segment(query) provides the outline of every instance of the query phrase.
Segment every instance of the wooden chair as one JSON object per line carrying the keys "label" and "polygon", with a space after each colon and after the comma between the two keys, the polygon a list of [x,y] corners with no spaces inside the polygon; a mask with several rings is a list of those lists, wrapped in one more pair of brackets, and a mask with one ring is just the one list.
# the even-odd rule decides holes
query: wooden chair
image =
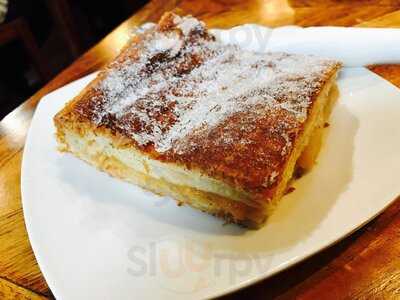
{"label": "wooden chair", "polygon": [[50,78],[51,75],[46,62],[42,57],[35,39],[26,21],[21,17],[7,23],[0,24],[0,46],[12,41],[16,40],[21,42],[26,52],[31,60],[32,64],[34,68],[37,72],[40,78],[43,83],[47,82]]}

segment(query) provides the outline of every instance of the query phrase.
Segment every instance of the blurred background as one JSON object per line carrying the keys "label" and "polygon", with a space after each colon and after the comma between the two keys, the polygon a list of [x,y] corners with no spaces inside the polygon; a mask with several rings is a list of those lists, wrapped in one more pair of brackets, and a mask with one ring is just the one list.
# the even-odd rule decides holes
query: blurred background
{"label": "blurred background", "polygon": [[145,4],[148,0],[115,0],[111,1],[87,0],[0,0],[0,120],[7,114],[28,98],[53,77],[94,44]]}

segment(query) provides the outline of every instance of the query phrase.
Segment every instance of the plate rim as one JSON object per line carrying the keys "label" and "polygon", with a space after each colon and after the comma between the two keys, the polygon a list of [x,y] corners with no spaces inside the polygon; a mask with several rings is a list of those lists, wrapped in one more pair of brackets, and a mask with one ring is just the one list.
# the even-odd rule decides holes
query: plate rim
{"label": "plate rim", "polygon": [[[38,243],[35,236],[32,220],[29,214],[29,205],[27,202],[29,198],[27,188],[27,180],[26,173],[28,152],[32,142],[32,126],[38,117],[38,112],[43,104],[42,99],[80,81],[94,76],[99,72],[94,72],[73,81],[55,90],[41,98],[36,108],[29,127],[26,137],[22,156],[20,181],[21,199],[25,226],[27,230],[29,241],[41,272],[54,296],[61,299],[63,296],[58,290],[57,285],[49,275],[49,269],[40,253]],[[247,287],[262,281],[275,275],[286,269],[291,268],[317,254],[335,245],[348,237],[374,219],[389,207],[396,199],[400,195],[396,194],[386,201],[384,207],[343,235],[338,238],[330,240],[322,247],[309,252],[304,255],[297,256],[284,262],[273,269],[273,271],[265,271],[256,277],[245,280],[225,288],[217,293],[207,293],[207,297],[218,297],[230,294]],[[390,85],[397,90],[400,89],[384,78],[379,76],[365,67],[356,69],[362,69]],[[389,192],[386,197],[389,198]]]}

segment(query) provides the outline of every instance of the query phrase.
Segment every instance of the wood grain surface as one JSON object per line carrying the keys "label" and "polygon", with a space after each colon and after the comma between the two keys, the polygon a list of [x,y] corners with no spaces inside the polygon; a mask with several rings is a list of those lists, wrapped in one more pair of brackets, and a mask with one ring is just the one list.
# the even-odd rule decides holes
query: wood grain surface
{"label": "wood grain surface", "polygon": [[[165,11],[173,10],[182,14],[191,14],[203,20],[211,27],[226,28],[245,23],[257,23],[269,26],[277,26],[295,24],[303,26],[327,25],[378,27],[400,27],[400,0],[360,0],[356,1],[342,0],[319,1],[315,0],[252,0],[248,1],[236,0],[227,1],[221,0],[189,1],[155,0],[150,2],[62,72],[29,99],[0,122],[0,299],[43,299],[52,298],[52,294],[41,273],[31,249],[24,223],[20,194],[20,180],[21,156],[27,131],[36,106],[41,97],[53,90],[96,70],[114,57],[126,41],[131,31],[143,22],[151,21],[156,22]],[[228,299],[258,298],[263,299],[277,298],[282,299],[400,299],[400,197],[383,213],[361,229],[336,245],[277,275],[260,283],[224,297]],[[400,66],[395,65],[370,66],[371,70],[400,87]]]}

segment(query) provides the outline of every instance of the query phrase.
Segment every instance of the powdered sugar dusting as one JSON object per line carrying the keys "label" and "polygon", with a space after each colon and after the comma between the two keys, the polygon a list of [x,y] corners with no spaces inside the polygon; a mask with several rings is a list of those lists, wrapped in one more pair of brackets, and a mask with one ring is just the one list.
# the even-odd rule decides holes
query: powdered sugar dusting
{"label": "powdered sugar dusting", "polygon": [[176,25],[176,27],[180,29],[182,32],[184,36],[188,36],[191,32],[197,28],[201,30],[203,27],[204,29],[204,23],[192,17],[185,17],[183,18],[177,15],[178,16],[175,16],[173,21]]}
{"label": "powdered sugar dusting", "polygon": [[172,55],[177,54],[177,53],[180,49],[182,45],[182,41],[179,39],[177,35],[171,37],[163,36],[162,36],[158,39],[154,41],[153,49],[150,49],[154,52],[157,52],[172,51]]}
{"label": "powdered sugar dusting", "polygon": [[270,175],[266,177],[263,185],[266,187],[268,187],[272,185],[276,180],[279,175],[280,174],[276,171],[273,171]]}
{"label": "powdered sugar dusting", "polygon": [[[207,32],[202,23],[191,17],[181,17],[175,16],[173,20],[174,26],[168,30],[161,30],[156,26],[144,34],[140,43],[132,45],[117,63],[112,64],[105,72],[105,78],[96,86],[101,95],[96,99],[97,103],[93,106],[92,119],[98,125],[108,124],[134,139],[139,146],[154,145],[154,149],[160,153],[171,151],[179,154],[190,150],[189,138],[195,136],[206,136],[208,132],[237,113],[246,112],[250,119],[249,126],[267,114],[272,114],[284,110],[300,124],[306,119],[313,93],[321,87],[320,79],[336,62],[308,56],[279,53],[256,53],[244,51],[237,46],[222,44]],[[216,143],[234,143],[249,144],[248,140],[235,138],[232,132],[241,128],[235,128],[231,131],[227,130]],[[284,156],[291,151],[292,143],[287,134],[282,134],[285,144],[280,154]],[[270,179],[273,181],[277,174],[273,173]]]}

